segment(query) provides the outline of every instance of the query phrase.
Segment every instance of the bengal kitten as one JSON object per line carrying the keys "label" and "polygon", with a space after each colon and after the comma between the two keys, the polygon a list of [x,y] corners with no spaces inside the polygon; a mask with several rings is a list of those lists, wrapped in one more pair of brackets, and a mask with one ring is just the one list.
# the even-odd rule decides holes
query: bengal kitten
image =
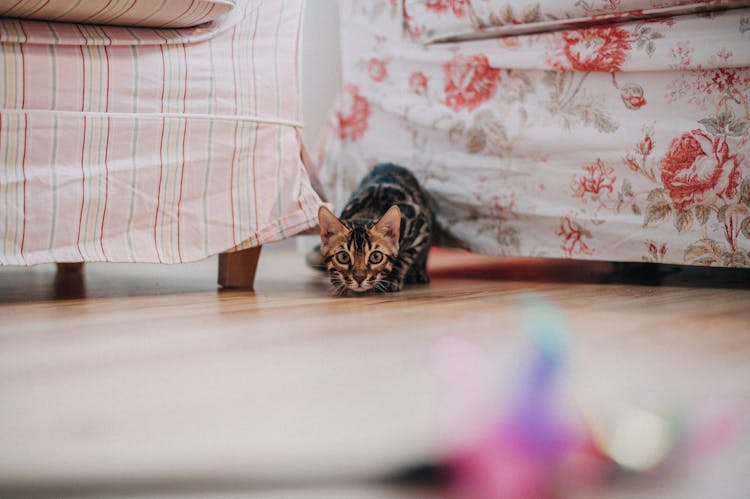
{"label": "bengal kitten", "polygon": [[345,206],[339,219],[323,205],[318,214],[321,242],[320,251],[335,293],[339,295],[371,291],[388,292],[399,292],[404,283],[430,283],[426,268],[428,253],[431,245],[434,222],[434,212],[429,198],[412,173],[402,167],[392,164],[377,164],[364,178]]}

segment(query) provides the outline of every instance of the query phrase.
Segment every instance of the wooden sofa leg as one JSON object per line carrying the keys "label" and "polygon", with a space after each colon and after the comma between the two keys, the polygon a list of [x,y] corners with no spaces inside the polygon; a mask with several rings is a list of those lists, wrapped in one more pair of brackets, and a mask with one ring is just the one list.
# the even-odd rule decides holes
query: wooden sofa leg
{"label": "wooden sofa leg", "polygon": [[57,274],[74,274],[81,273],[84,266],[84,262],[76,262],[72,263],[56,263],[57,269]]}
{"label": "wooden sofa leg", "polygon": [[261,250],[260,246],[233,252],[219,254],[219,272],[218,281],[219,285],[225,288],[240,288],[252,290],[254,286],[254,281]]}

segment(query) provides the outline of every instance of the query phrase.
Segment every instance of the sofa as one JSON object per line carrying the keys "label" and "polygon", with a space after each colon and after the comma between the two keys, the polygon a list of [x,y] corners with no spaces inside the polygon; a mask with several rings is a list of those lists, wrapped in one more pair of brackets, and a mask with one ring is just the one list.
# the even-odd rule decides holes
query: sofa
{"label": "sofa", "polygon": [[352,0],[340,3],[343,86],[318,147],[316,168],[328,198],[339,210],[368,168],[379,162],[394,162],[411,168],[435,200],[443,243],[493,255],[732,267],[750,267],[750,1],[603,0],[534,2],[529,0]]}
{"label": "sofa", "polygon": [[251,287],[260,246],[314,227],[320,199],[312,186],[307,164],[303,161],[298,64],[302,0],[271,2],[259,0],[150,0],[63,2],[20,0],[0,4],[0,159],[0,265],[32,265],[51,262],[117,262],[184,263],[220,254],[221,284]]}

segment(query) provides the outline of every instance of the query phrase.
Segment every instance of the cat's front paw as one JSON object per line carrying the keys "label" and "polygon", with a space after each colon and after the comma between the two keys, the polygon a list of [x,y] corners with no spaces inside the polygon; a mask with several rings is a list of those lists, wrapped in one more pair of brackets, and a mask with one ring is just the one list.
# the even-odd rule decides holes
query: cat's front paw
{"label": "cat's front paw", "polygon": [[389,283],[382,283],[384,284],[380,288],[383,292],[387,293],[391,293],[400,292],[402,288],[402,284],[398,282],[391,282]]}
{"label": "cat's front paw", "polygon": [[409,273],[406,277],[406,282],[410,284],[429,284],[430,280],[429,276],[426,271],[418,271]]}

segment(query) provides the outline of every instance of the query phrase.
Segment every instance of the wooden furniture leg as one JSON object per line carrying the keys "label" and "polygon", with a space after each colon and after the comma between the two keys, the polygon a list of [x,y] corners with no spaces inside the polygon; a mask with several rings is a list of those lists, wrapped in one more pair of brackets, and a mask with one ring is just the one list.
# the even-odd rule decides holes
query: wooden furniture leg
{"label": "wooden furniture leg", "polygon": [[219,255],[219,269],[218,284],[225,288],[236,288],[253,289],[255,276],[261,250],[260,246],[233,252],[223,253]]}
{"label": "wooden furniture leg", "polygon": [[53,295],[55,299],[81,299],[86,297],[86,282],[83,271],[84,267],[84,262],[75,262],[73,263],[56,263],[57,269],[54,281],[54,293]]}
{"label": "wooden furniture leg", "polygon": [[83,270],[84,262],[75,262],[71,263],[57,263],[57,274],[72,274],[79,273]]}

